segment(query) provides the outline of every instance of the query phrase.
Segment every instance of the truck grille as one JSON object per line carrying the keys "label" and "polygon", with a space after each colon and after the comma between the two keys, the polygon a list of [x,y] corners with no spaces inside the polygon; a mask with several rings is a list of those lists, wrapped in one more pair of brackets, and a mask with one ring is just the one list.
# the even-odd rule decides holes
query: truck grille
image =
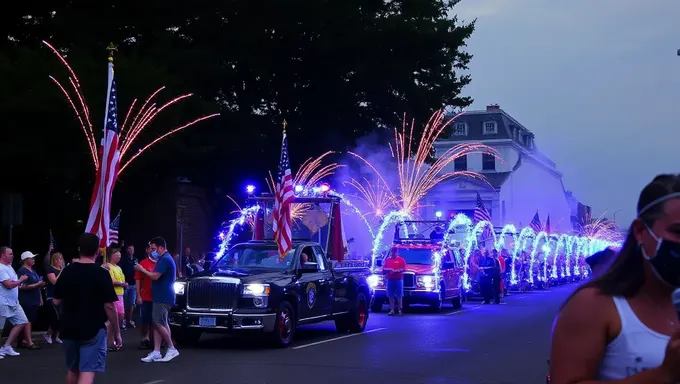
{"label": "truck grille", "polygon": [[404,288],[414,288],[415,286],[415,274],[411,273],[405,273],[404,276],[403,280],[403,284]]}
{"label": "truck grille", "polygon": [[223,310],[232,309],[238,297],[238,284],[215,281],[199,281],[190,282],[187,287],[187,307],[193,309],[204,309]]}

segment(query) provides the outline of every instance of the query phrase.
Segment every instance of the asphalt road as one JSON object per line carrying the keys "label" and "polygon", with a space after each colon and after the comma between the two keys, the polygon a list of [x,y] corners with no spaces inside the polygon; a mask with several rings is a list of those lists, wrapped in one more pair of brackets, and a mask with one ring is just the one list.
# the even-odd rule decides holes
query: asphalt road
{"label": "asphalt road", "polygon": [[[171,362],[147,364],[139,362],[146,352],[137,350],[137,330],[125,330],[126,350],[109,354],[107,372],[98,376],[97,383],[134,384],[216,384],[221,383],[254,384],[306,382],[356,384],[384,382],[390,383],[455,384],[544,384],[549,350],[549,337],[553,319],[560,304],[576,286],[568,285],[548,291],[517,294],[508,297],[502,305],[482,305],[476,302],[466,302],[462,310],[457,311],[447,308],[440,314],[428,313],[426,309],[413,308],[402,317],[388,317],[385,313],[371,314],[366,332],[355,335],[338,335],[332,322],[299,328],[295,346],[283,350],[269,349],[263,342],[248,338],[205,336],[195,348],[180,348],[181,355]],[[38,351],[25,351],[20,357],[0,359],[0,375],[4,383],[22,382],[62,383],[65,372],[59,347],[48,345]]]}

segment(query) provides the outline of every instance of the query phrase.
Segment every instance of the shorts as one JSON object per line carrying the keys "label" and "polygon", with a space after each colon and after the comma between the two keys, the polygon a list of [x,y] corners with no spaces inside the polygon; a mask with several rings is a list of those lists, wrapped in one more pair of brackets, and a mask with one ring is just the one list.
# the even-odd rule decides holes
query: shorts
{"label": "shorts", "polygon": [[137,294],[135,285],[130,285],[125,289],[124,294],[124,304],[126,309],[134,308],[136,305]]}
{"label": "shorts", "polygon": [[13,326],[25,324],[29,322],[23,309],[19,304],[15,306],[0,305],[0,330],[4,328],[6,321],[9,321]]}
{"label": "shorts", "polygon": [[386,284],[386,291],[388,298],[395,298],[399,299],[403,297],[403,279],[387,279]]}
{"label": "shorts", "polygon": [[124,296],[118,296],[118,299],[115,303],[114,301],[114,306],[118,314],[121,315],[125,313],[124,300]]}
{"label": "shorts", "polygon": [[152,321],[153,325],[164,326],[169,326],[168,319],[168,315],[172,305],[165,303],[152,303]]}
{"label": "shorts", "polygon": [[152,319],[153,307],[153,303],[149,301],[143,301],[140,307],[140,321],[142,325],[151,325],[153,324]]}
{"label": "shorts", "polygon": [[84,341],[80,341],[64,339],[62,345],[65,355],[67,369],[72,372],[105,372],[107,350],[106,329],[100,329],[96,335],[92,339]]}

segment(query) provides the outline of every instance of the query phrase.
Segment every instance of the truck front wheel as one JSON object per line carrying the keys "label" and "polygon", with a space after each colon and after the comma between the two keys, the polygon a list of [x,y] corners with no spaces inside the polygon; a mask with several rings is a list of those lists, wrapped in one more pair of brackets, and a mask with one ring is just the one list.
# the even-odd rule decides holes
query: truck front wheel
{"label": "truck front wheel", "polygon": [[354,333],[360,333],[364,331],[366,326],[369,314],[367,298],[363,292],[358,292],[354,308],[346,315],[335,320],[336,328],[338,332],[343,333],[349,332]]}
{"label": "truck front wheel", "polygon": [[295,314],[293,308],[289,302],[283,301],[278,307],[274,329],[271,337],[274,345],[280,348],[286,348],[291,344],[294,338],[296,327]]}

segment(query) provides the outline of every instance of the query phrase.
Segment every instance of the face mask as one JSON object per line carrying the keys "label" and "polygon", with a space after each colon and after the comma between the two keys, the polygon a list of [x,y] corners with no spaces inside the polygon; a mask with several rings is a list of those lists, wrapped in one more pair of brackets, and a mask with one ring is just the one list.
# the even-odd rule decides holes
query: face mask
{"label": "face mask", "polygon": [[646,254],[645,249],[641,247],[643,255],[651,265],[657,277],[667,284],[675,288],[680,288],[680,243],[675,242],[657,237],[648,227],[649,234],[657,241],[657,248],[654,256],[650,257]]}
{"label": "face mask", "polygon": [[151,257],[155,259],[158,259],[159,257],[159,253],[156,251],[152,251],[151,253]]}

